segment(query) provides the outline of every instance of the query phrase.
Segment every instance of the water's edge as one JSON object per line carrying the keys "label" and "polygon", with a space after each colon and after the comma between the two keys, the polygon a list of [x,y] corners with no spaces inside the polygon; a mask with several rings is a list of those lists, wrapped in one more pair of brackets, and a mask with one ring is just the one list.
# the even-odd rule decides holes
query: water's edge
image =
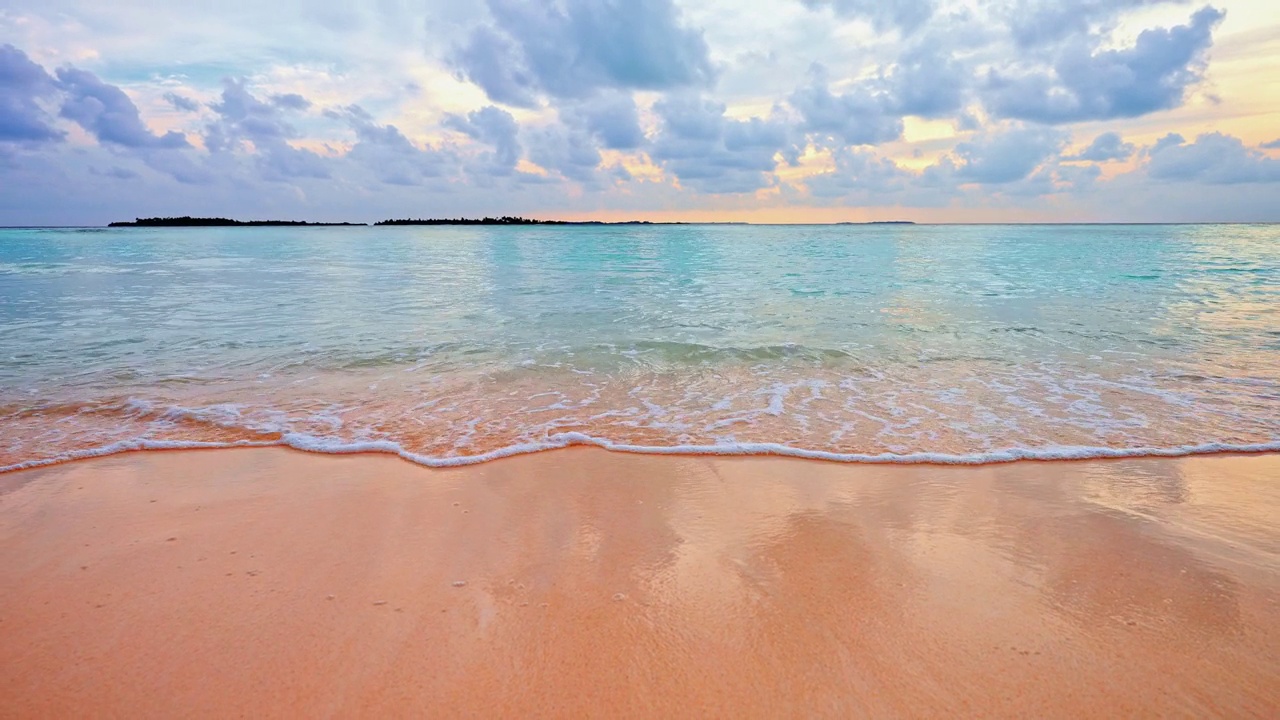
{"label": "water's edge", "polygon": [[781,457],[849,464],[888,465],[978,466],[1022,462],[1052,462],[1112,459],[1171,458],[1218,455],[1280,453],[1280,441],[1251,444],[1208,443],[1170,447],[1117,448],[1081,446],[1066,446],[1037,449],[1017,448],[962,455],[941,453],[879,454],[845,454],[807,449],[772,443],[749,443],[709,446],[646,446],[622,444],[578,433],[564,433],[544,443],[511,446],[473,456],[433,457],[406,451],[397,443],[387,441],[338,443],[307,435],[289,434],[277,441],[244,441],[222,442],[139,440],[117,442],[95,448],[0,467],[0,474],[43,468],[78,461],[134,452],[282,447],[315,454],[344,455],[372,453],[394,455],[409,462],[429,468],[450,468],[477,465],[510,457],[574,447],[592,447],[625,454],[736,457]]}
{"label": "water's edge", "polygon": [[960,464],[1278,451],[1280,435],[1280,230],[1254,226],[790,228],[668,226],[525,231],[518,228],[420,228],[315,234],[282,228],[171,231],[0,231],[0,472],[143,449],[281,446],[323,453],[381,452],[429,467],[451,467],[573,445],[645,454],[780,456],[840,462]]}

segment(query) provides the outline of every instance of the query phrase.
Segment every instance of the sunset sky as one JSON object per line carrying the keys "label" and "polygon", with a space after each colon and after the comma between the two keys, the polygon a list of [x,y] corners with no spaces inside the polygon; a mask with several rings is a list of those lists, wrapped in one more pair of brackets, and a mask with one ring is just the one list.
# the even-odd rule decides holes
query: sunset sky
{"label": "sunset sky", "polygon": [[0,18],[0,225],[96,224],[154,214],[367,221],[381,218],[513,214],[545,218],[816,222],[903,219],[922,221],[1280,221],[1280,1],[1220,0],[1210,3],[1157,0],[568,0],[233,0],[171,3],[85,0],[5,0]]}

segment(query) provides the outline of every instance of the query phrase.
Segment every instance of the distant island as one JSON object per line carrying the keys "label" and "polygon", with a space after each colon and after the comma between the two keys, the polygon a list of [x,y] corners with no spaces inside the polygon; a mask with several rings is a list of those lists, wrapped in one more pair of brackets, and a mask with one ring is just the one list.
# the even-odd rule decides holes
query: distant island
{"label": "distant island", "polygon": [[131,222],[112,222],[107,227],[213,227],[236,226],[364,226],[367,223],[331,223],[296,221],[268,220],[242,221],[224,218],[197,218],[188,216],[176,217],[138,218]]}
{"label": "distant island", "polygon": [[[619,222],[585,221],[541,220],[509,216],[495,218],[491,217],[476,219],[463,218],[427,219],[390,219],[374,223],[375,226],[441,225],[644,225],[655,224],[648,221],[629,221]],[[683,224],[681,223],[661,223],[665,224]]]}
{"label": "distant island", "polygon": [[[389,219],[375,222],[374,226],[531,226],[588,226],[708,224],[719,225],[749,225],[745,222],[691,223],[677,221],[669,222],[657,222],[637,220],[612,222],[600,221],[539,220],[515,216],[468,218]],[[138,218],[133,221],[112,222],[107,226],[112,228],[129,227],[230,227],[241,226],[252,227],[275,226],[302,227],[367,226],[368,223],[340,222],[336,223],[276,220],[259,220],[243,221],[225,218],[202,218],[183,216],[177,217]],[[831,223],[835,225],[915,225],[913,221],[893,221],[845,222]]]}

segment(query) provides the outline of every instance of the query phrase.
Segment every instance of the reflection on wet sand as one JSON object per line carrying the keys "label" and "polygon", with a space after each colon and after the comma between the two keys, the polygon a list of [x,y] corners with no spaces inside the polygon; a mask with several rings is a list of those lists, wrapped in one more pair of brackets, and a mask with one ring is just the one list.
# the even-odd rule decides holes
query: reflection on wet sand
{"label": "reflection on wet sand", "polygon": [[393,714],[556,716],[729,716],[1116,715],[1274,716],[1280,696],[1280,567],[1277,492],[1265,479],[1280,476],[1278,456],[1005,465],[967,468],[856,466],[781,459],[633,456],[574,449],[436,472],[379,456],[331,458],[269,449],[130,455],[17,474],[0,495],[0,584],[17,590],[0,595],[0,677],[7,678],[0,716],[199,710],[202,715]]}

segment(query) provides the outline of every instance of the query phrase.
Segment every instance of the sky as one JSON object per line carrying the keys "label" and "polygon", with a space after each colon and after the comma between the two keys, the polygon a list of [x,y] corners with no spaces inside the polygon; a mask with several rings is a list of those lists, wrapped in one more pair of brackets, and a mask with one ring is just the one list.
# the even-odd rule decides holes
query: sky
{"label": "sky", "polygon": [[1265,0],[765,0],[197,0],[179,3],[84,0],[6,0],[0,7],[0,225],[89,225],[136,217],[179,215],[364,222],[387,218],[513,215],[551,219],[815,222],[906,220],[925,222],[1280,222],[1280,2]]}

